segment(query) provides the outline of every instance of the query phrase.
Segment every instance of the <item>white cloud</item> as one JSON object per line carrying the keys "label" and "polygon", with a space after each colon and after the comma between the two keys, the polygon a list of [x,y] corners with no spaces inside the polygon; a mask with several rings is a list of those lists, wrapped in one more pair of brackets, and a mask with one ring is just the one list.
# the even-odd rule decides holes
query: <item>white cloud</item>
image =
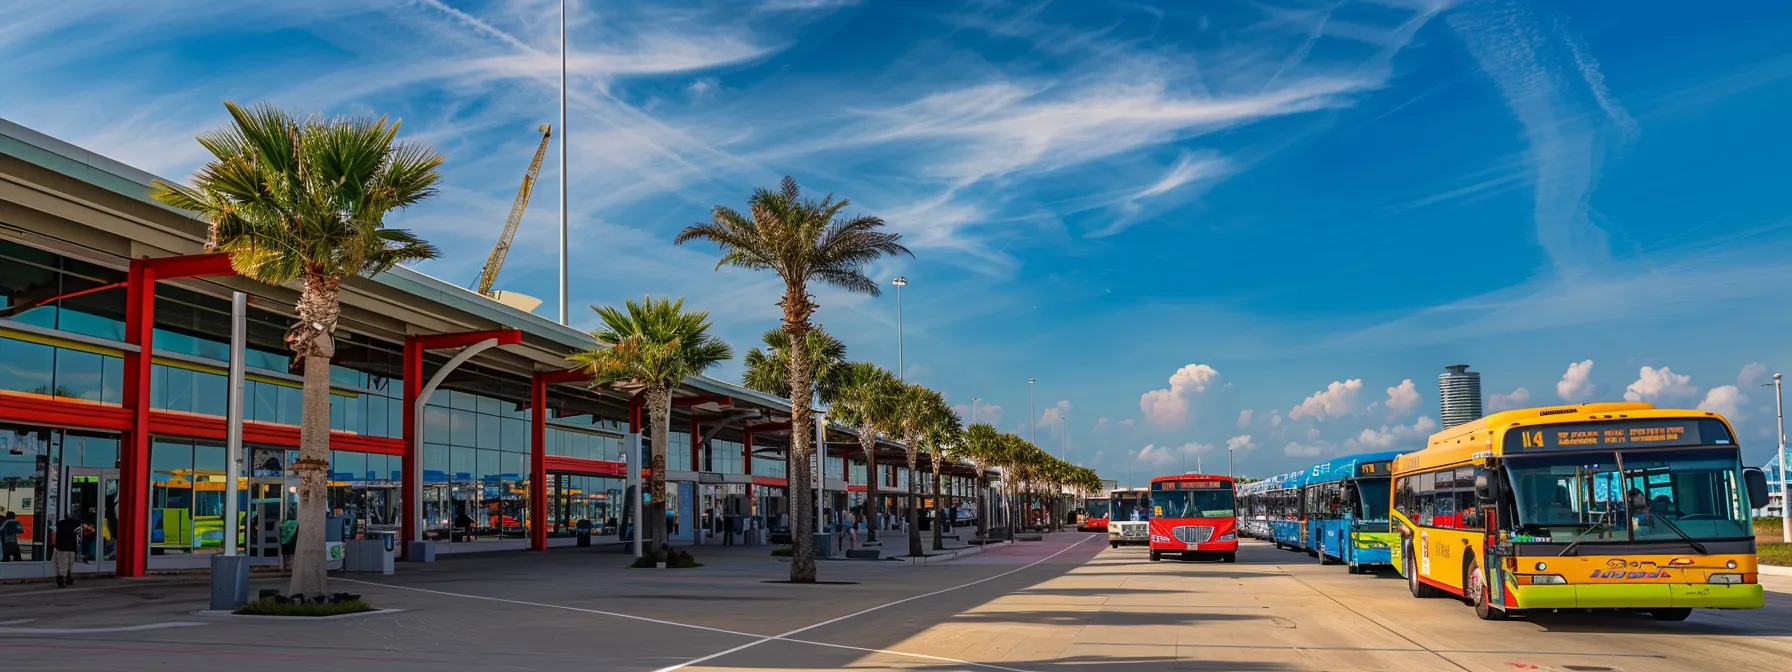
{"label": "white cloud", "polygon": [[1690,384],[1690,375],[1674,374],[1668,366],[1657,369],[1647,366],[1640,367],[1638,380],[1626,387],[1624,398],[1630,402],[1680,399],[1690,397],[1697,393],[1697,388]]}
{"label": "white cloud", "polygon": [[1763,363],[1750,363],[1742,368],[1737,379],[1739,387],[1754,387],[1767,381],[1768,368]]}
{"label": "white cloud", "polygon": [[1230,437],[1226,442],[1228,450],[1235,451],[1243,451],[1254,450],[1256,446],[1252,442],[1252,436],[1247,434]]}
{"label": "white cloud", "polygon": [[1346,441],[1344,445],[1345,449],[1351,451],[1366,450],[1387,450],[1403,447],[1418,448],[1423,447],[1425,439],[1438,427],[1437,423],[1429,416],[1422,416],[1409,425],[1383,426],[1379,428],[1365,428],[1355,437]]}
{"label": "white cloud", "polygon": [[1249,426],[1251,422],[1253,414],[1253,410],[1247,409],[1240,412],[1237,422],[1237,427],[1242,428]]}
{"label": "white cloud", "polygon": [[1152,467],[1160,469],[1182,469],[1185,464],[1192,469],[1194,465],[1192,461],[1197,456],[1212,452],[1215,447],[1211,444],[1191,442],[1176,446],[1161,446],[1150,444],[1137,451],[1136,459]]}
{"label": "white cloud", "polygon": [[1589,400],[1594,390],[1594,386],[1590,379],[1594,364],[1594,360],[1589,359],[1579,362],[1570,363],[1562,378],[1556,385],[1556,390],[1559,397],[1568,402],[1579,402]]}
{"label": "white cloud", "polygon": [[1100,417],[1094,425],[1094,431],[1098,432],[1102,432],[1109,428],[1110,422],[1109,418],[1105,417]]}
{"label": "white cloud", "polygon": [[1525,407],[1529,403],[1531,395],[1529,391],[1521,386],[1510,393],[1504,394],[1493,394],[1488,401],[1488,410],[1494,412]]}
{"label": "white cloud", "polygon": [[1280,428],[1284,421],[1283,417],[1278,409],[1272,411],[1272,414],[1270,420],[1270,425],[1274,428]]}
{"label": "white cloud", "polygon": [[1307,428],[1306,436],[1309,441],[1316,440],[1321,436],[1320,430],[1316,428]]}
{"label": "white cloud", "polygon": [[1126,418],[1119,422],[1120,426],[1128,428],[1134,427],[1136,423],[1133,418]]}
{"label": "white cloud", "polygon": [[1140,396],[1140,408],[1148,422],[1160,428],[1171,429],[1183,427],[1188,418],[1190,398],[1207,390],[1221,376],[1217,370],[1205,364],[1189,364],[1176,371],[1169,379],[1169,388],[1149,391]]}
{"label": "white cloud", "polygon": [[1319,457],[1335,449],[1329,444],[1321,442],[1304,444],[1296,442],[1290,442],[1284,448],[1284,455],[1291,457],[1308,458]]}
{"label": "white cloud", "polygon": [[1696,407],[1700,410],[1718,413],[1724,416],[1733,422],[1744,417],[1748,399],[1736,385],[1723,385],[1708,390],[1704,400]]}
{"label": "white cloud", "polygon": [[1300,404],[1292,408],[1288,415],[1289,419],[1300,419],[1307,417],[1323,420],[1329,417],[1342,417],[1351,413],[1356,409],[1357,397],[1363,386],[1362,379],[1350,379],[1342,382],[1334,381],[1327,388],[1308,397]]}
{"label": "white cloud", "polygon": [[712,77],[702,77],[693,80],[686,88],[687,93],[694,98],[700,98],[708,96],[716,92],[721,86],[719,79]]}
{"label": "white cloud", "polygon": [[1058,434],[1062,421],[1067,420],[1069,413],[1073,408],[1071,403],[1067,400],[1061,400],[1041,413],[1041,417],[1036,421],[1036,427],[1048,428],[1054,437]]}
{"label": "white cloud", "polygon": [[1395,418],[1410,414],[1417,410],[1421,402],[1421,398],[1412,380],[1406,378],[1398,386],[1386,388],[1388,397],[1385,403],[1391,413],[1389,418]]}

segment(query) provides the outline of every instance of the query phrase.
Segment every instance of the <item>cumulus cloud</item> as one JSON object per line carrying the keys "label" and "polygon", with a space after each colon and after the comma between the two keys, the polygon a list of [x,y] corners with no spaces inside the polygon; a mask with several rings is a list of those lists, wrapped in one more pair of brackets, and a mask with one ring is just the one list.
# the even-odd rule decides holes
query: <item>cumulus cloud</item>
{"label": "cumulus cloud", "polygon": [[1530,392],[1522,386],[1510,393],[1504,394],[1493,394],[1488,401],[1488,410],[1493,411],[1500,411],[1526,407],[1530,400]]}
{"label": "cumulus cloud", "polygon": [[1588,359],[1580,362],[1570,363],[1562,378],[1556,385],[1556,390],[1559,397],[1568,402],[1581,402],[1591,398],[1594,390],[1590,377],[1594,364],[1593,360]]}
{"label": "cumulus cloud", "polygon": [[1179,428],[1187,422],[1190,398],[1205,391],[1218,380],[1220,373],[1212,367],[1204,364],[1189,364],[1176,371],[1169,379],[1169,388],[1149,391],[1140,396],[1140,408],[1148,422],[1162,428]]}
{"label": "cumulus cloud", "polygon": [[1306,433],[1307,439],[1310,440],[1317,440],[1321,435],[1320,429],[1314,428],[1309,428]]}
{"label": "cumulus cloud", "polygon": [[1278,409],[1273,411],[1270,421],[1270,425],[1274,428],[1280,428],[1284,421],[1284,420]]}
{"label": "cumulus cloud", "polygon": [[1638,380],[1627,386],[1624,396],[1627,401],[1650,401],[1675,399],[1692,397],[1698,391],[1690,382],[1690,375],[1674,374],[1668,366],[1657,369],[1647,366],[1640,367]]}
{"label": "cumulus cloud", "polygon": [[1307,417],[1323,420],[1329,417],[1342,417],[1349,414],[1356,408],[1357,397],[1363,386],[1362,379],[1350,379],[1342,382],[1334,381],[1327,388],[1308,397],[1300,404],[1292,408],[1288,415],[1289,419],[1301,419]]}
{"label": "cumulus cloud", "polygon": [[1252,443],[1252,436],[1247,434],[1232,437],[1226,440],[1226,444],[1229,451],[1246,451],[1255,449],[1256,446]]}
{"label": "cumulus cloud", "polygon": [[1284,455],[1291,457],[1310,458],[1319,457],[1331,451],[1334,447],[1324,442],[1312,442],[1305,444],[1297,442],[1290,442],[1284,448]]}
{"label": "cumulus cloud", "polygon": [[1745,415],[1745,411],[1748,400],[1738,387],[1733,385],[1724,385],[1709,389],[1703,401],[1696,407],[1700,410],[1718,413],[1733,421],[1740,419]]}
{"label": "cumulus cloud", "polygon": [[1383,426],[1379,428],[1365,428],[1355,437],[1346,441],[1344,447],[1348,450],[1389,450],[1397,448],[1422,448],[1425,439],[1438,427],[1437,422],[1428,416],[1422,416],[1409,425]]}
{"label": "cumulus cloud", "polygon": [[1149,466],[1160,469],[1179,468],[1186,462],[1214,450],[1214,445],[1194,442],[1190,442],[1176,446],[1150,444],[1136,452],[1136,459]]}
{"label": "cumulus cloud", "polygon": [[1133,418],[1127,418],[1120,421],[1119,424],[1120,426],[1128,428],[1134,427],[1136,423]]}
{"label": "cumulus cloud", "polygon": [[1421,399],[1412,380],[1406,378],[1398,386],[1386,388],[1388,397],[1385,403],[1390,411],[1390,418],[1401,417],[1412,413],[1417,410],[1421,403]]}
{"label": "cumulus cloud", "polygon": [[1103,432],[1109,427],[1110,423],[1109,418],[1105,417],[1100,417],[1094,425],[1094,431],[1099,432]]}
{"label": "cumulus cloud", "polygon": [[1060,400],[1054,405],[1047,408],[1036,422],[1036,426],[1050,429],[1055,437],[1062,421],[1066,420],[1073,405],[1067,400]]}
{"label": "cumulus cloud", "polygon": [[1739,386],[1748,387],[1759,385],[1767,381],[1768,370],[1765,364],[1759,363],[1751,363],[1742,367],[1737,379]]}
{"label": "cumulus cloud", "polygon": [[1253,414],[1253,410],[1247,409],[1241,412],[1237,421],[1237,427],[1242,428],[1249,426],[1251,422]]}

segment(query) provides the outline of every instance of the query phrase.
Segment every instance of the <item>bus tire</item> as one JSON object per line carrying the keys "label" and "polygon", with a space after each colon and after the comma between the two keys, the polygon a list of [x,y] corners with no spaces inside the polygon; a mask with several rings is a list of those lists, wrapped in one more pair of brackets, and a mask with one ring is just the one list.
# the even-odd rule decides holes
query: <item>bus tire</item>
{"label": "bus tire", "polygon": [[1273,543],[1274,547],[1278,550],[1283,550],[1283,544],[1279,541],[1274,541]]}
{"label": "bus tire", "polygon": [[1149,559],[1154,562],[1161,561],[1162,557],[1160,552],[1156,550],[1150,550],[1149,553]]}
{"label": "bus tire", "polygon": [[1464,585],[1465,598],[1474,606],[1477,617],[1482,620],[1490,621],[1507,620],[1507,613],[1490,605],[1491,586],[1487,585],[1486,579],[1474,557],[1471,553],[1465,560]]}
{"label": "bus tire", "polygon": [[1660,608],[1650,610],[1650,614],[1653,619],[1659,621],[1684,621],[1690,616],[1691,608]]}
{"label": "bus tire", "polygon": [[1412,546],[1410,540],[1405,543],[1403,558],[1405,574],[1409,584],[1409,590],[1413,597],[1419,599],[1426,599],[1438,597],[1441,593],[1438,589],[1420,581],[1417,567],[1414,563]]}
{"label": "bus tire", "polygon": [[1232,551],[1224,553],[1221,559],[1221,563],[1236,563],[1237,555],[1235,551]]}
{"label": "bus tire", "polygon": [[1120,543],[1116,541],[1110,542],[1111,548],[1116,550],[1120,547]]}
{"label": "bus tire", "polygon": [[1325,566],[1335,564],[1332,558],[1326,554],[1326,550],[1322,540],[1318,543],[1316,552],[1313,555],[1318,558],[1320,566]]}

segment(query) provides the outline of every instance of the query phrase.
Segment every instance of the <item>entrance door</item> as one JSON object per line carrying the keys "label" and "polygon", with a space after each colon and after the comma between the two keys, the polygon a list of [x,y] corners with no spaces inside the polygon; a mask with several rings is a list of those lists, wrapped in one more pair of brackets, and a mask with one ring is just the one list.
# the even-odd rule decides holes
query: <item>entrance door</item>
{"label": "entrance door", "polygon": [[281,533],[283,525],[289,517],[287,502],[289,495],[287,478],[251,478],[249,485],[249,516],[247,537],[248,555],[260,557],[279,557],[281,549]]}
{"label": "entrance door", "polygon": [[97,572],[116,571],[116,538],[120,522],[118,517],[119,479],[118,470],[79,467],[68,469],[68,480],[64,490],[66,494],[62,510],[71,513],[81,521],[84,529],[84,536],[78,556],[81,562],[94,565]]}

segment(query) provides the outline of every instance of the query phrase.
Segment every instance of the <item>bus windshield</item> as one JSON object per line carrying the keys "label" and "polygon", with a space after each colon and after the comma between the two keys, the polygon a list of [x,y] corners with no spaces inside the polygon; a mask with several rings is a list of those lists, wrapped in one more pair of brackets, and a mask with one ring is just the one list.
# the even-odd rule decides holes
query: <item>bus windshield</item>
{"label": "bus windshield", "polygon": [[1388,511],[1391,479],[1358,479],[1353,482],[1357,490],[1355,514],[1358,520],[1371,521],[1384,521],[1388,519]]}
{"label": "bus windshield", "polygon": [[1102,499],[1091,499],[1086,502],[1086,515],[1091,518],[1107,518],[1109,509],[1109,501]]}
{"label": "bus windshield", "polygon": [[1204,518],[1231,517],[1235,515],[1234,492],[1230,487],[1225,489],[1199,490],[1153,491],[1151,501],[1154,517],[1177,518]]}
{"label": "bus windshield", "polygon": [[1751,536],[1749,512],[1741,493],[1741,467],[1736,449],[1701,449],[1695,450],[1615,453],[1611,452],[1513,457],[1506,461],[1522,532],[1556,542],[1579,538],[1581,542],[1741,538]]}
{"label": "bus windshield", "polygon": [[1146,498],[1143,493],[1112,494],[1110,502],[1111,521],[1131,521],[1134,511],[1139,511],[1141,520],[1146,517],[1146,512],[1140,509],[1144,505]]}

